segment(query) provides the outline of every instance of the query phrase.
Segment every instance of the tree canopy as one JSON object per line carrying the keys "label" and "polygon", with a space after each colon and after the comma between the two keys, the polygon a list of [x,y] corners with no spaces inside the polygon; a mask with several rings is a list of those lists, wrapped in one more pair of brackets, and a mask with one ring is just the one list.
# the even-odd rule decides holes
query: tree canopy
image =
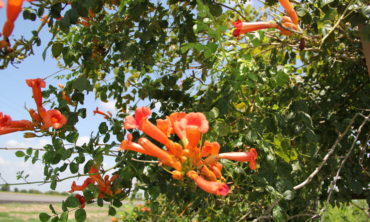
{"label": "tree canopy", "polygon": [[[67,170],[76,175],[112,175],[110,180],[113,193],[102,195],[99,185],[87,184],[82,193],[87,202],[95,201],[102,206],[104,198],[110,205],[109,215],[114,215],[123,200],[142,190],[150,211],[137,211],[123,220],[166,221],[176,218],[176,221],[221,221],[266,220],[283,221],[321,218],[329,204],[347,203],[354,199],[366,199],[370,205],[369,176],[369,147],[370,7],[366,0],[347,0],[291,1],[299,20],[297,25],[290,12],[281,7],[281,1],[258,1],[251,3],[241,0],[170,0],[166,1],[144,0],[87,0],[57,1],[45,0],[23,4],[23,19],[43,21],[30,39],[14,36],[4,37],[0,54],[1,69],[22,61],[33,55],[33,49],[43,41],[49,41],[42,57],[56,59],[62,69],[69,70],[69,74],[56,77],[68,80],[63,90],[51,85],[42,92],[43,104],[67,117],[64,127],[42,128],[32,133],[52,137],[52,144],[46,145],[42,154],[37,151],[18,152],[19,156],[33,162],[42,161],[46,180],[54,190],[60,178],[59,173]],[[209,123],[209,131],[201,136],[202,141],[219,142],[221,153],[243,151],[254,148],[258,153],[256,170],[250,168],[251,164],[221,159],[223,176],[230,190],[226,196],[213,195],[197,188],[190,177],[174,180],[166,164],[152,164],[157,158],[130,151],[115,151],[131,132],[134,142],[144,135],[141,131],[124,128],[124,121],[139,105],[144,103],[153,110],[148,120],[153,123],[175,112],[204,113]],[[84,96],[93,92],[97,100],[106,101],[114,99],[118,115],[103,114],[106,119],[96,118],[101,123],[88,144],[68,147],[67,143],[76,144],[79,134],[74,125],[88,114],[84,105]],[[53,217],[63,221],[70,210],[77,207],[76,218],[80,222],[87,216],[83,208],[79,208],[77,199],[72,196],[63,203],[63,214],[49,213],[40,214],[40,219],[45,222]],[[264,22],[268,29],[245,31],[250,23],[243,23],[242,34],[234,35],[238,18],[242,22]],[[106,156],[114,156],[116,164],[112,169],[102,169],[100,165]],[[53,36],[51,40],[40,38],[39,31],[46,28]],[[283,25],[288,14],[290,27]],[[181,139],[171,136],[172,141],[181,143]],[[150,141],[160,146],[154,139]]]}

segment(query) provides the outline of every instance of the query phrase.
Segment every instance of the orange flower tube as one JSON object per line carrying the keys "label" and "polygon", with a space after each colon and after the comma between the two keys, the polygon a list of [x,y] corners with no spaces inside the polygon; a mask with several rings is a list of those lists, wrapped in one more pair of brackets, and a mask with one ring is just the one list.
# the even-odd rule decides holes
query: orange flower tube
{"label": "orange flower tube", "polygon": [[141,130],[147,135],[159,142],[168,147],[170,146],[170,141],[166,135],[156,126],[149,121],[150,120],[145,119],[142,123],[140,127]]}
{"label": "orange flower tube", "polygon": [[46,84],[44,80],[40,78],[36,78],[38,79],[30,79],[26,80],[27,85],[32,88],[33,95],[35,102],[37,106],[37,107],[42,106],[42,95],[41,88],[45,88],[46,86]]}
{"label": "orange flower tube", "polygon": [[14,128],[4,127],[0,127],[0,135],[8,134],[11,133],[19,131],[23,131],[25,129],[21,128]]}
{"label": "orange flower tube", "polygon": [[253,148],[248,152],[234,152],[222,153],[217,156],[220,158],[227,159],[236,161],[245,162],[250,162],[250,163],[249,167],[254,170],[256,169],[256,160],[258,156],[257,152],[255,148]]}
{"label": "orange flower tube", "polygon": [[7,3],[7,20],[13,23],[14,23],[18,16],[21,11],[23,2],[25,0],[8,0]]}
{"label": "orange flower tube", "polygon": [[140,138],[138,142],[141,145],[150,153],[152,153],[158,157],[163,163],[172,167],[176,169],[177,170],[181,171],[182,169],[181,163],[178,161],[174,160],[173,156],[172,156],[167,152],[165,150],[161,149],[157,146],[145,138]]}
{"label": "orange flower tube", "polygon": [[201,169],[201,175],[205,177],[209,180],[212,181],[216,181],[217,179],[216,175],[206,166],[203,166]]}
{"label": "orange flower tube", "polygon": [[261,29],[272,28],[277,28],[278,26],[276,23],[272,22],[243,22],[239,20],[233,23],[234,27],[233,36],[236,37],[241,36],[239,35],[247,33],[249,32],[256,31]]}
{"label": "orange flower tube", "polygon": [[196,185],[200,188],[206,192],[213,194],[218,195],[226,196],[227,195],[229,191],[229,187],[226,184],[218,182],[212,181],[208,181],[204,179],[204,178],[200,176],[194,171],[188,171],[187,176],[195,181]]}
{"label": "orange flower tube", "polygon": [[16,128],[21,128],[25,130],[30,130],[34,129],[34,125],[31,121],[25,120],[20,120],[16,121],[12,121],[9,123],[9,127]]}
{"label": "orange flower tube", "polygon": [[140,145],[134,142],[124,140],[121,144],[119,149],[122,150],[129,150],[141,153],[147,155],[155,157],[159,158],[158,157],[152,154],[145,149]]}
{"label": "orange flower tube", "polygon": [[13,31],[14,27],[14,23],[10,21],[7,20],[4,25],[3,28],[2,32],[3,36],[7,38],[8,37],[10,36]]}
{"label": "orange flower tube", "polygon": [[282,6],[287,12],[290,18],[292,19],[293,23],[297,25],[298,23],[298,17],[295,10],[294,9],[292,5],[289,0],[279,0],[279,1]]}

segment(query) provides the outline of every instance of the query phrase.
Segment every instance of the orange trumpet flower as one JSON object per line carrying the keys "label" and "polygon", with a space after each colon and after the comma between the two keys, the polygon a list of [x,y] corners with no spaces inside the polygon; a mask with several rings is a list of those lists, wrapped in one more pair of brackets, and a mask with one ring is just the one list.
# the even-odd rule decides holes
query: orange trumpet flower
{"label": "orange trumpet flower", "polygon": [[182,129],[186,129],[190,127],[195,127],[199,128],[199,131],[203,134],[207,132],[209,128],[209,124],[207,120],[205,115],[202,113],[196,112],[198,113],[192,112],[194,113],[189,113],[184,116],[180,121],[180,126]]}
{"label": "orange trumpet flower", "polygon": [[123,140],[121,143],[119,150],[129,150],[145,154],[151,156],[156,157],[158,157],[153,154],[149,152],[141,146],[141,145],[134,142],[132,142],[132,134],[128,134],[127,138],[128,138],[127,140]]}
{"label": "orange trumpet flower", "polygon": [[298,23],[298,17],[295,10],[294,9],[292,5],[289,0],[279,0],[279,1],[282,6],[287,12],[289,16],[295,25],[299,24]]}
{"label": "orange trumpet flower", "polygon": [[212,194],[225,196],[227,195],[229,191],[229,187],[225,184],[220,182],[212,181],[208,181],[204,179],[204,178],[200,176],[194,171],[188,171],[187,176],[195,181],[196,185],[203,190],[207,192]]}
{"label": "orange trumpet flower", "polygon": [[252,170],[256,170],[256,160],[258,156],[257,152],[255,148],[251,148],[249,152],[234,152],[222,153],[218,155],[219,158],[226,159],[243,162],[249,162],[249,166]]}
{"label": "orange trumpet flower", "polygon": [[46,84],[44,80],[40,78],[36,78],[38,79],[30,79],[26,80],[27,85],[32,88],[33,95],[35,102],[37,106],[37,107],[42,106],[42,95],[41,88],[45,88],[46,86]]}
{"label": "orange trumpet flower", "polygon": [[47,128],[52,127],[55,129],[59,129],[63,127],[66,124],[67,120],[65,116],[58,110],[48,110],[45,115],[41,115],[44,124],[42,128],[42,129],[46,129]]}
{"label": "orange trumpet flower", "polygon": [[272,28],[277,28],[278,26],[276,23],[272,22],[243,22],[239,20],[233,23],[234,27],[233,35],[234,37],[238,37],[242,34],[248,33],[249,32],[256,31],[261,29]]}
{"label": "orange trumpet flower", "polygon": [[9,21],[7,20],[4,25],[3,28],[2,32],[3,36],[7,38],[8,37],[10,36],[13,31],[14,27],[14,22]]}
{"label": "orange trumpet flower", "polygon": [[125,118],[124,127],[126,129],[134,129],[136,128],[141,129],[141,125],[144,120],[151,114],[151,110],[147,107],[138,107],[135,112],[135,116],[128,116]]}
{"label": "orange trumpet flower", "polygon": [[163,163],[163,164],[168,165],[176,169],[177,170],[181,171],[182,167],[181,163],[179,161],[175,160],[173,156],[166,151],[160,148],[145,138],[140,138],[138,141],[138,143],[144,147],[149,153],[152,153],[158,157]]}

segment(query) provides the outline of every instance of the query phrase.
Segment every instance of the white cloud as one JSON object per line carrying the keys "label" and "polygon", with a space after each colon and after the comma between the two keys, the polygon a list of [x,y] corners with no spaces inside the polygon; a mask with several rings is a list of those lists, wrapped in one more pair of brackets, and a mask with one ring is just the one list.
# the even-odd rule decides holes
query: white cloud
{"label": "white cloud", "polygon": [[76,144],[77,146],[81,146],[85,143],[88,143],[90,139],[90,137],[84,136],[80,136],[77,141]]}
{"label": "white cloud", "polygon": [[51,143],[52,142],[48,139],[42,138],[44,139],[28,138],[30,139],[20,141],[13,139],[11,139],[5,142],[5,147],[10,148],[30,148],[28,147],[37,148],[42,148],[47,144]]}
{"label": "white cloud", "polygon": [[113,100],[108,100],[108,102],[107,103],[101,102],[100,103],[100,104],[105,110],[112,111],[116,112],[117,110],[115,106],[115,101]]}
{"label": "white cloud", "polygon": [[8,161],[4,159],[1,157],[0,158],[0,165],[1,167],[5,167],[10,165],[10,161]]}

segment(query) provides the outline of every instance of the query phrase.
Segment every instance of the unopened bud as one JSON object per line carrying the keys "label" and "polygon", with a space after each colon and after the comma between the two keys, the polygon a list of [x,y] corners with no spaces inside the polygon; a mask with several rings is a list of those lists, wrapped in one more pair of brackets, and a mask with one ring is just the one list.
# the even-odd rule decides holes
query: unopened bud
{"label": "unopened bud", "polygon": [[34,133],[26,132],[28,133],[24,133],[23,137],[26,138],[32,138],[38,136]]}

